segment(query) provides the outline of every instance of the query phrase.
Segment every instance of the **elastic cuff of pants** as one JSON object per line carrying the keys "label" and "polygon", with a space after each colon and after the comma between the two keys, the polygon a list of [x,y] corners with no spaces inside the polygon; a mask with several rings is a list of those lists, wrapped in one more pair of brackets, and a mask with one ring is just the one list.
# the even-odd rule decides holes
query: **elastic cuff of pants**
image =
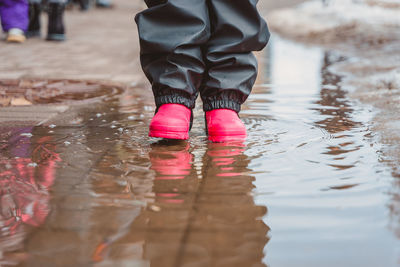
{"label": "elastic cuff of pants", "polygon": [[157,108],[164,104],[180,104],[185,106],[190,109],[193,109],[195,106],[195,102],[181,95],[165,95],[163,96],[157,96],[155,97],[155,101]]}
{"label": "elastic cuff of pants", "polygon": [[217,100],[207,101],[203,102],[203,109],[205,112],[210,111],[216,109],[229,109],[233,110],[238,113],[240,113],[239,112],[241,108],[241,104],[238,103],[231,100],[228,100],[225,99],[221,100]]}

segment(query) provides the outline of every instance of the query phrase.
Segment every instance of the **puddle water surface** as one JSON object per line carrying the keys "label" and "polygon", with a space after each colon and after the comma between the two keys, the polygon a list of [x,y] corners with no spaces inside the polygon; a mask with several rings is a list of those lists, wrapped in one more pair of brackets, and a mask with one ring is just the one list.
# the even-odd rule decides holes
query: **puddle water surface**
{"label": "puddle water surface", "polygon": [[393,178],[389,168],[381,163],[378,144],[370,127],[373,111],[347,99],[339,77],[329,73],[329,65],[340,59],[332,53],[315,48],[304,47],[279,39],[274,39],[268,49],[260,55],[260,75],[253,93],[240,114],[247,125],[249,136],[246,143],[208,143],[204,130],[203,114],[197,107],[196,118],[189,142],[158,141],[147,137],[147,126],[154,112],[152,94],[143,88],[112,95],[100,104],[73,108],[65,119],[34,127],[1,126],[0,150],[0,266],[154,266],[159,267],[204,266],[396,266],[399,260],[398,221],[393,208],[397,205],[390,195]]}

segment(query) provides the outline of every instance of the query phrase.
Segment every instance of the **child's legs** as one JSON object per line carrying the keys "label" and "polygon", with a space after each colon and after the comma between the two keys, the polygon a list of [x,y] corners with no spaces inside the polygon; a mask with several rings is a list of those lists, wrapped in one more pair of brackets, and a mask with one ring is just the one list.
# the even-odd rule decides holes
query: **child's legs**
{"label": "child's legs", "polygon": [[185,105],[189,108],[193,108],[203,76],[205,69],[201,47],[210,38],[210,31],[208,10],[206,0],[145,0],[149,8],[136,16],[136,20],[139,32],[141,51],[141,61],[142,67],[152,86],[157,107],[163,104],[172,103]]}
{"label": "child's legs", "polygon": [[205,111],[224,108],[239,111],[241,106],[247,98],[250,93],[256,79],[257,71],[257,61],[251,51],[261,50],[267,43],[269,38],[269,34],[267,26],[265,22],[260,16],[256,7],[258,0],[209,0],[209,10],[212,28],[211,37],[205,48],[206,52],[206,62],[208,69],[208,76],[206,76],[201,92],[203,103],[203,107]]}
{"label": "child's legs", "polygon": [[17,28],[26,31],[28,26],[29,21],[28,14],[28,4],[27,0],[0,0],[0,13],[2,28],[6,32],[12,28]]}

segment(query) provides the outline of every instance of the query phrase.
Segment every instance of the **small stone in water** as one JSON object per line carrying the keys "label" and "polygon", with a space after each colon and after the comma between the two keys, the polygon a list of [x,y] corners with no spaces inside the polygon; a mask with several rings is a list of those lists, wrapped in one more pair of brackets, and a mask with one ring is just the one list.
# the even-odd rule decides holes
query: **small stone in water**
{"label": "small stone in water", "polygon": [[65,141],[64,144],[66,145],[70,145],[72,143],[68,141]]}
{"label": "small stone in water", "polygon": [[101,117],[103,115],[101,113],[97,113],[96,116],[97,117]]}
{"label": "small stone in water", "polygon": [[55,128],[57,126],[55,124],[51,124],[47,127],[51,128]]}
{"label": "small stone in water", "polygon": [[134,120],[135,118],[135,116],[131,115],[133,116],[129,116],[128,119],[129,120]]}
{"label": "small stone in water", "polygon": [[162,210],[161,209],[160,207],[155,205],[151,205],[150,207],[149,205],[149,209],[154,212],[158,212]]}

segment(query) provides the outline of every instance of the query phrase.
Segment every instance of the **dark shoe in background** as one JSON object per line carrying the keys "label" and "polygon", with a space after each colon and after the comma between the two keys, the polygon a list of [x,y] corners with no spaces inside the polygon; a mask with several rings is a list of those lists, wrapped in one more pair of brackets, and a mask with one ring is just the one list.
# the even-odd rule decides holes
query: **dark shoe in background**
{"label": "dark shoe in background", "polygon": [[40,21],[41,7],[40,3],[30,3],[29,6],[29,24],[28,29],[26,33],[26,35],[28,38],[35,37],[40,37],[41,33],[40,32],[41,26]]}
{"label": "dark shoe in background", "polygon": [[89,10],[91,6],[92,0],[67,0],[65,4],[65,9],[68,10],[72,10],[78,5],[81,11],[87,11]]}
{"label": "dark shoe in background", "polygon": [[79,0],[79,4],[81,11],[85,11],[89,10],[90,5],[90,1],[88,0]]}
{"label": "dark shoe in background", "polygon": [[65,4],[55,3],[49,3],[48,8],[48,34],[46,40],[53,41],[63,41],[66,39],[65,35],[65,31],[64,27],[63,18],[65,8]]}
{"label": "dark shoe in background", "polygon": [[111,8],[114,6],[112,5],[110,0],[96,0],[96,7],[103,8]]}

